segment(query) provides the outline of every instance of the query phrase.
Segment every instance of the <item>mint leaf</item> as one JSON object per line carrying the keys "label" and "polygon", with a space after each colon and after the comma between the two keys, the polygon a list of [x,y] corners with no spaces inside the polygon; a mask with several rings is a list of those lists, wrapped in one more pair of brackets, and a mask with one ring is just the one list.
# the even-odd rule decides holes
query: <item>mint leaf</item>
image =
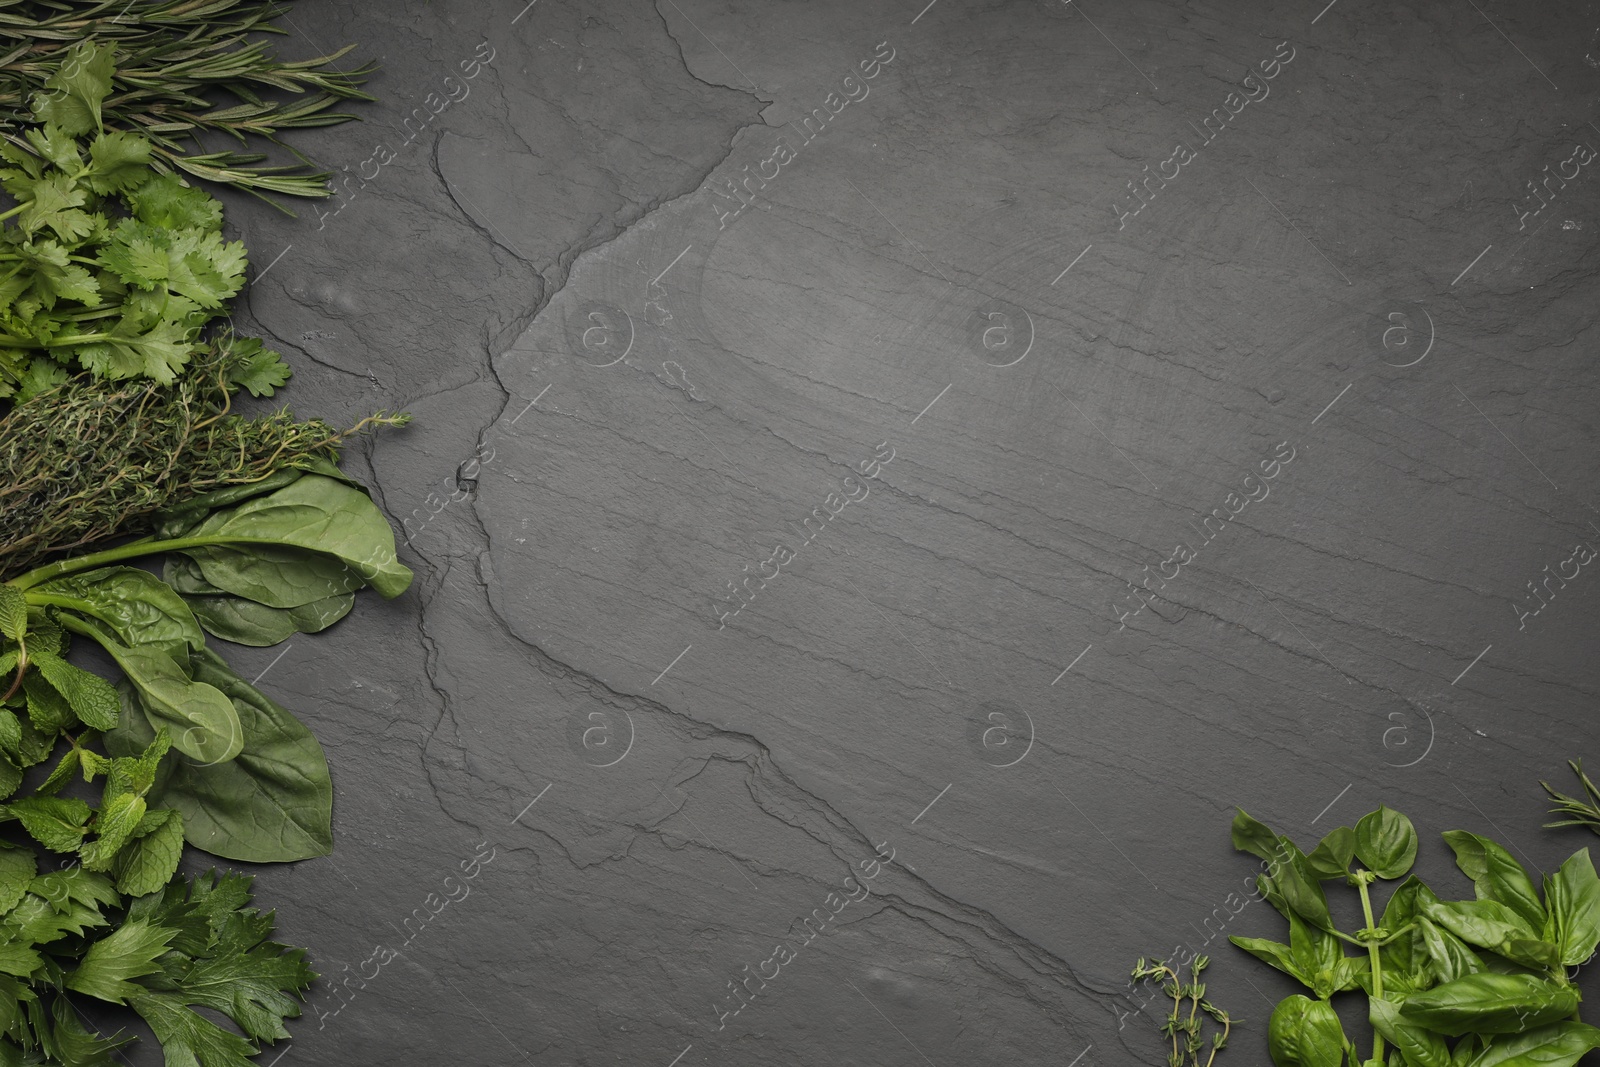
{"label": "mint leaf", "polygon": [[86,724],[98,730],[108,730],[114,728],[120,720],[121,706],[115,690],[106,680],[70,664],[52,653],[41,650],[32,650],[31,661],[40,673],[67,701],[76,715]]}
{"label": "mint leaf", "polygon": [[10,912],[23,897],[37,873],[37,863],[32,850],[6,846],[0,848],[0,915]]}
{"label": "mint leaf", "polygon": [[0,584],[0,635],[14,641],[18,640],[25,635],[27,627],[27,603],[22,593],[9,585]]}
{"label": "mint leaf", "polygon": [[[114,867],[117,889],[132,896],[141,896],[161,890],[175,875],[181,856],[184,841],[181,815],[173,809],[147,812],[132,840],[119,852]],[[153,819],[157,820],[150,830],[144,829]]]}
{"label": "mint leaf", "polygon": [[146,812],[147,804],[143,797],[129,793],[123,793],[105,801],[99,813],[95,827],[100,836],[81,849],[83,867],[92,871],[110,871],[117,853],[132,836]]}
{"label": "mint leaf", "polygon": [[20,820],[24,828],[36,841],[55,852],[71,852],[78,850],[86,831],[85,826],[93,811],[88,804],[77,798],[46,797],[28,797],[14,801],[6,809]]}
{"label": "mint leaf", "polygon": [[126,1003],[130,997],[138,997],[149,991],[134,983],[130,979],[154,973],[162,968],[154,961],[166,952],[168,943],[175,935],[176,931],[139,920],[130,920],[107,936],[91,944],[77,969],[65,976],[65,987],[116,1004]]}

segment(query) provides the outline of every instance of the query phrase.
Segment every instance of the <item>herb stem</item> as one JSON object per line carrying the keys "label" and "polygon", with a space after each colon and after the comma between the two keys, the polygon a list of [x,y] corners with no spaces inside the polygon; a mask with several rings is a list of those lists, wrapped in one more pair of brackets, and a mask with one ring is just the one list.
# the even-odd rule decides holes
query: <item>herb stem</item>
{"label": "herb stem", "polygon": [[[1383,999],[1383,988],[1380,950],[1376,937],[1378,933],[1369,893],[1369,884],[1376,876],[1366,870],[1357,869],[1356,876],[1366,927],[1361,933],[1365,936],[1371,964],[1373,997]],[[1380,1064],[1384,1061],[1384,1041],[1381,1034],[1374,1030],[1373,1061]]]}
{"label": "herb stem", "polygon": [[198,547],[238,544],[261,544],[282,545],[281,541],[263,537],[214,536],[189,537],[160,540],[148,535],[115,548],[56,562],[25,573],[5,584],[24,592],[59,577],[147,555]]}

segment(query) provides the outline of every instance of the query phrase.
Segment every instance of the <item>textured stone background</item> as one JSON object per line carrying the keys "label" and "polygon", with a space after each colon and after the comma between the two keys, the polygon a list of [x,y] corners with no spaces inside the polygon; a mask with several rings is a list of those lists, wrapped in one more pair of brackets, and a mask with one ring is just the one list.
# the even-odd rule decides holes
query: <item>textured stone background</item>
{"label": "textured stone background", "polygon": [[[1211,997],[1248,1020],[1220,1062],[1263,1065],[1269,1004],[1290,990],[1214,932],[1279,936],[1270,910],[1217,911],[1254,868],[1227,840],[1234,803],[1304,841],[1385,802],[1410,813],[1425,838],[1421,873],[1456,895],[1466,891],[1436,833],[1458,827],[1491,834],[1546,870],[1589,837],[1548,829],[1539,782],[1596,746],[1595,582],[1586,570],[1519,630],[1535,582],[1599,533],[1594,491],[1597,162],[1519,230],[1524,185],[1582,141],[1600,148],[1595,2],[1066,2],[910,0],[296,4],[284,49],[305,56],[352,42],[381,65],[363,120],[296,139],[318,163],[356,173],[382,142],[397,154],[336,216],[289,218],[244,197],[228,203],[256,264],[244,318],[293,362],[292,406],[338,421],[401,407],[416,419],[349,456],[409,539],[416,586],[391,604],[367,595],[333,632],[231,657],[318,732],[336,777],[335,856],[261,871],[257,895],[327,977],[269,1064],[1160,1064],[1161,1039],[1117,997],[1133,958],[1209,942]],[[738,1016],[728,991],[882,843],[895,861]],[[1223,532],[1203,547],[1194,527],[1284,440],[1295,458]],[[1285,40],[1295,57],[1211,144],[1193,128]],[[883,42],[893,61],[809,144],[795,126]],[[883,441],[895,457],[814,541],[795,529]],[[798,155],[723,227],[714,185],[755,172],[783,136]],[[402,121],[480,48],[494,58],[408,146]],[[1120,229],[1115,204],[1181,140],[1198,156]],[[797,551],[780,576],[719,630],[718,599],[783,543]],[[494,859],[420,934],[402,925],[483,843]],[[1136,616],[1131,590],[1182,542],[1199,554]],[[353,977],[379,947],[399,953],[371,981]]]}

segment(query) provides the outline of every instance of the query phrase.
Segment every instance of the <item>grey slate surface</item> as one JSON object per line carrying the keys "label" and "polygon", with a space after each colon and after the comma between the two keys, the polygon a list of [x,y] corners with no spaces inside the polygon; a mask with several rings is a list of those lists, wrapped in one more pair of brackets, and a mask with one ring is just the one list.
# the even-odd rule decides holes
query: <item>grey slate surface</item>
{"label": "grey slate surface", "polygon": [[[1287,3],[903,2],[420,3],[295,5],[286,49],[310,55],[350,42],[382,65],[361,122],[306,133],[295,144],[351,179],[341,197],[294,219],[234,196],[227,217],[256,264],[242,319],[292,360],[294,410],[348,423],[376,408],[412,410],[416,422],[349,455],[398,525],[418,582],[394,603],[368,596],[330,633],[231,657],[312,726],[327,748],[336,788],[334,857],[259,871],[258,897],[326,977],[265,1064],[1160,1064],[1157,1024],[1118,999],[1131,961],[1183,945],[1212,954],[1211,997],[1247,1020],[1219,1063],[1264,1064],[1269,1004],[1290,990],[1216,933],[1279,936],[1269,908],[1235,904],[1254,865],[1227,841],[1235,803],[1304,842],[1385,802],[1413,817],[1425,840],[1420,872],[1455,895],[1467,891],[1436,834],[1457,827],[1494,835],[1546,870],[1588,838],[1548,829],[1539,782],[1596,748],[1595,580],[1588,574],[1531,592],[1595,530],[1597,179],[1586,164],[1536,216],[1528,184],[1599,138],[1595,3]],[[747,1006],[732,991],[783,942],[793,955]],[[840,895],[879,849],[894,856],[849,904]],[[843,910],[809,942],[800,921],[818,908]]]}

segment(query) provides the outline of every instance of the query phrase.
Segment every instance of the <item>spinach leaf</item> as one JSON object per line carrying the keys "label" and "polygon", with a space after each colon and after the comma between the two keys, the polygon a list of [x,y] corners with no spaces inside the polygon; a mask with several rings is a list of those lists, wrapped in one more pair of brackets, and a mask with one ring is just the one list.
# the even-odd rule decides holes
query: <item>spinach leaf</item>
{"label": "spinach leaf", "polygon": [[72,625],[96,639],[112,656],[137,694],[136,705],[150,721],[152,729],[165,724],[173,730],[173,747],[195,759],[207,763],[225,762],[236,757],[243,743],[239,717],[232,702],[213,686],[190,678],[182,665],[155,647],[122,645],[98,626],[83,620]]}
{"label": "spinach leaf", "polygon": [[1455,853],[1457,866],[1473,881],[1476,897],[1481,900],[1494,900],[1506,905],[1523,917],[1532,929],[1538,930],[1544,926],[1546,915],[1538,893],[1524,868],[1499,844],[1482,836],[1465,831],[1446,831],[1443,836]]}
{"label": "spinach leaf", "polygon": [[29,599],[36,603],[52,604],[87,614],[110,626],[122,643],[129,646],[152,645],[172,656],[186,656],[189,649],[201,646],[205,639],[190,609],[171,587],[144,569],[116,566],[70,575],[50,581],[30,591]]}
{"label": "spinach leaf", "polygon": [[[327,855],[332,849],[331,819],[332,789],[325,756],[314,736],[292,715],[239,677],[213,652],[203,648],[190,656],[195,678],[219,688],[233,703],[242,727],[243,745],[238,755],[228,762],[203,766],[176,760],[166,780],[151,791],[152,802],[177,809],[182,814],[185,837],[190,844],[228,859],[252,862],[279,862]],[[139,751],[152,735],[136,721],[126,721],[124,727],[105,736],[108,750],[130,754]]]}
{"label": "spinach leaf", "polygon": [[305,549],[267,545],[240,546],[203,546],[184,550],[184,554],[194,561],[207,584],[226,593],[276,609],[289,609],[337,596],[351,594],[366,584],[360,574],[334,557]]}
{"label": "spinach leaf", "polygon": [[1384,879],[1398,879],[1409,871],[1414,862],[1418,845],[1417,835],[1411,821],[1403,814],[1384,806],[1359,820],[1355,832],[1355,854],[1366,868]]}
{"label": "spinach leaf", "polygon": [[[364,493],[336,479],[316,474],[305,474],[282,488],[209,515],[188,537],[243,540],[304,549],[334,557],[352,569],[385,598],[396,597],[408,587],[412,574],[395,556],[393,531],[385,517]],[[201,559],[208,580],[227,589]],[[291,607],[298,604],[285,603],[272,606]]]}

